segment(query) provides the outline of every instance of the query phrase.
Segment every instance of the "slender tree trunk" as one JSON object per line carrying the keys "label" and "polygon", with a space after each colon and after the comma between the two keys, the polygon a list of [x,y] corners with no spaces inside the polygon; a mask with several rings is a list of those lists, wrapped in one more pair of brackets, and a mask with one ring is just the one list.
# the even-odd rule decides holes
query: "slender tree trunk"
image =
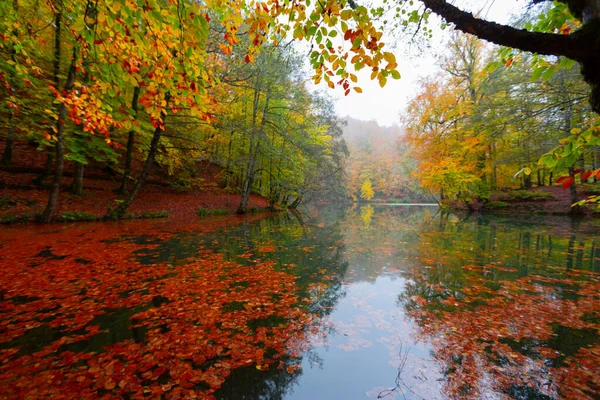
{"label": "slender tree trunk", "polygon": [[[597,162],[600,157],[600,146],[595,146],[591,153],[592,157],[592,168],[595,172],[598,166]],[[598,177],[597,179],[596,173],[593,178],[593,182],[596,183],[598,182]]]}
{"label": "slender tree trunk", "polygon": [[46,154],[46,159],[43,172],[37,177],[32,181],[36,185],[42,185],[47,178],[52,174],[52,169],[54,164],[55,152],[55,148],[50,148],[52,149],[47,149]]}
{"label": "slender tree trunk", "polygon": [[9,115],[7,136],[5,144],[5,148],[2,157],[1,164],[7,166],[12,163],[12,158],[16,136],[15,132],[14,113],[12,110]]}
{"label": "slender tree trunk", "polygon": [[[269,98],[270,100],[269,90],[267,90],[265,103],[260,128],[257,129],[256,122],[258,111],[258,105],[260,98],[260,87],[258,82],[255,92],[253,108],[253,116],[252,133],[250,141],[249,158],[247,167],[246,178],[244,181],[242,191],[242,197],[237,212],[240,213],[245,213],[247,209],[249,197],[251,192],[255,177],[256,169],[258,162],[258,157],[260,146],[260,140],[259,135],[264,134],[264,129],[266,122],[266,115],[269,105]],[[260,75],[257,79],[260,79]]]}
{"label": "slender tree trunk", "polygon": [[296,209],[300,204],[302,200],[303,197],[299,192],[295,200],[290,204],[288,208],[291,209]]}
{"label": "slender tree trunk", "polygon": [[528,175],[523,174],[524,178],[524,188],[527,189],[531,188],[532,186],[532,182],[531,175],[532,174]]}
{"label": "slender tree trunk", "polygon": [[[164,110],[161,115],[162,124],[160,124],[155,128],[147,157],[139,177],[134,187],[127,197],[117,208],[114,212],[109,212],[106,218],[113,219],[119,219],[123,218],[136,196],[140,189],[146,181],[154,161],[155,157],[162,134],[164,130],[164,126],[166,123],[166,113]],[[168,104],[171,95],[167,94],[166,99]]]}
{"label": "slender tree trunk", "polygon": [[[577,191],[575,182],[573,182],[569,189],[570,195],[570,201],[572,205],[578,201]],[[583,208],[580,206],[572,206],[570,209],[570,213],[574,215],[579,215],[583,213]],[[574,168],[572,165],[569,169],[569,176],[574,179],[575,179]]]}
{"label": "slender tree trunk", "polygon": [[71,194],[78,196],[81,196],[83,192],[83,184],[84,170],[85,164],[77,162],[74,174],[73,181],[71,188]]}
{"label": "slender tree trunk", "polygon": [[[4,151],[0,163],[6,166],[10,165],[12,162],[12,158],[16,136],[15,123],[15,110],[10,110],[9,112],[8,129]],[[15,84],[16,80],[15,72],[10,71],[9,84],[11,93],[14,94],[16,90]],[[16,65],[16,51],[13,45],[10,51],[10,57],[13,63]],[[13,0],[13,9],[18,13],[18,0]],[[13,35],[17,35],[17,31],[13,30]]]}
{"label": "slender tree trunk", "polygon": [[[53,73],[53,79],[54,87],[57,91],[60,86],[60,61],[62,52],[61,43],[62,19],[62,10],[60,9],[55,10],[54,25],[55,36],[54,40]],[[38,177],[34,181],[35,184],[42,185],[47,178],[51,175],[52,167],[57,150],[55,146],[54,150],[48,150],[44,172]]]}
{"label": "slender tree trunk", "polygon": [[[133,154],[134,142],[135,136],[135,132],[133,129],[129,131],[128,136],[127,146],[125,158],[125,165],[122,183],[118,191],[119,193],[123,194],[126,192],[131,173],[131,169]],[[131,107],[134,112],[134,118],[137,118],[138,108],[138,102],[140,91],[140,86],[135,86],[131,106]]]}
{"label": "slender tree trunk", "polygon": [[[583,153],[580,158],[580,169],[583,171],[581,172],[585,171],[585,157]],[[581,178],[581,173],[580,176],[580,183],[582,184],[587,182],[582,179]]]}
{"label": "slender tree trunk", "polygon": [[[53,180],[47,204],[41,219],[42,222],[50,222],[55,219],[58,209],[58,202],[60,187],[64,169],[64,125],[67,115],[66,105],[62,102],[59,107],[58,118],[56,126],[55,161],[55,168]],[[65,82],[64,92],[70,92],[74,85],[76,70],[77,44],[75,44],[73,50],[72,59],[70,64],[66,84]]]}
{"label": "slender tree trunk", "polygon": [[[55,149],[55,167],[54,176],[46,207],[41,218],[41,222],[51,222],[56,216],[58,209],[58,201],[61,183],[64,167],[64,124],[66,117],[66,105],[62,102],[58,108],[58,117],[55,134],[56,138]],[[59,90],[59,81],[61,50],[62,8],[58,8],[55,12],[54,26],[55,32],[55,39],[53,65],[53,74],[55,89]],[[64,92],[69,92],[72,88],[74,84],[76,69],[77,44],[74,44],[72,58],[64,88]]]}

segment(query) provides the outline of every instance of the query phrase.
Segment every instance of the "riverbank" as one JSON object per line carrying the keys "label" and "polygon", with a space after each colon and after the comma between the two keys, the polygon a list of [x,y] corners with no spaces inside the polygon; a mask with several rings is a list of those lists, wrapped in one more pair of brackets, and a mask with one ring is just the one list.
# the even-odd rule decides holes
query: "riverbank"
{"label": "riverbank", "polygon": [[[527,214],[550,215],[571,215],[572,205],[569,189],[565,190],[558,186],[547,186],[545,187],[537,187],[526,190],[509,190],[497,192],[491,196],[490,201],[486,203],[480,202],[472,202],[467,205],[463,202],[452,201],[447,204],[448,208],[453,211],[473,211],[494,214]],[[590,196],[600,194],[600,183],[590,184],[578,185],[577,189],[578,191],[577,196],[578,200],[583,200]],[[600,217],[600,213],[593,204],[588,204],[583,207],[582,214],[589,217]]]}
{"label": "riverbank", "polygon": [[[167,184],[166,172],[155,167],[147,183],[141,188],[130,209],[130,216],[134,218],[142,217],[147,218],[168,216],[175,218],[196,218],[198,209],[236,212],[242,196],[236,193],[231,193],[221,187],[220,180],[222,168],[214,164],[203,162],[198,164],[196,175],[190,188],[185,191]],[[44,155],[23,146],[18,148],[13,166],[0,168],[0,223],[26,222],[33,221],[42,213],[47,202],[49,179],[42,185],[34,183],[43,171]],[[109,170],[92,165],[85,170],[82,195],[78,196],[69,193],[69,188],[73,181],[73,163],[66,163],[65,174],[61,184],[59,219],[63,221],[100,219],[106,215],[109,207],[115,207],[118,201],[124,197],[116,193],[121,184],[121,175]],[[250,195],[248,209],[266,209],[269,204],[263,196]]]}

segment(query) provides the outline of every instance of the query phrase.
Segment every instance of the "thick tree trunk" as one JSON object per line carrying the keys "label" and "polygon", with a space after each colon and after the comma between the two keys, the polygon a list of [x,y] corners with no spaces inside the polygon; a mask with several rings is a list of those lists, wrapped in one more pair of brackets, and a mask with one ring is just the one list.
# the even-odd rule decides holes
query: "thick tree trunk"
{"label": "thick tree trunk", "polygon": [[[131,178],[131,168],[133,156],[133,152],[135,136],[135,132],[133,129],[129,131],[128,136],[127,146],[125,158],[125,165],[122,183],[118,191],[119,193],[123,194],[127,191],[128,182]],[[136,86],[134,90],[131,107],[135,114],[135,118],[137,118],[138,108],[138,102],[140,91],[140,87]]]}
{"label": "thick tree trunk", "polygon": [[[159,143],[166,123],[166,114],[164,111],[161,115],[162,124],[159,124],[155,129],[151,142],[149,151],[141,173],[135,185],[132,190],[126,198],[114,211],[110,212],[107,216],[108,219],[122,219],[131,205],[137,194],[147,179],[148,176],[154,162],[155,156],[157,152]],[[167,104],[170,99],[170,95],[166,95]]]}

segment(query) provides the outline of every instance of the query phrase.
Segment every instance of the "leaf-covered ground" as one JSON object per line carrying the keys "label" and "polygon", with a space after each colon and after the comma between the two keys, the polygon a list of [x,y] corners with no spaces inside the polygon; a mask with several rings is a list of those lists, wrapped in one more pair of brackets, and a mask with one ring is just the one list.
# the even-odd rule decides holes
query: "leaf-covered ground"
{"label": "leaf-covered ground", "polygon": [[[184,192],[169,186],[165,182],[173,181],[174,177],[168,177],[165,170],[156,167],[152,170],[149,182],[143,187],[134,201],[130,210],[133,214],[166,211],[174,218],[194,218],[196,208],[236,210],[240,202],[240,195],[228,192],[220,187],[219,177],[223,170],[218,165],[199,162],[195,180],[197,185]],[[48,198],[48,187],[34,183],[44,169],[45,154],[37,151],[24,143],[18,142],[12,167],[0,167],[0,222],[32,219],[43,211]],[[68,212],[90,213],[97,217],[105,216],[110,206],[115,207],[115,201],[123,197],[116,194],[121,182],[121,176],[115,171],[108,171],[101,165],[90,164],[85,171],[83,196],[74,196],[68,193],[73,179],[74,163],[65,162],[66,174],[63,179],[62,186],[59,215]],[[248,208],[264,208],[268,206],[266,199],[257,195],[250,195]],[[135,162],[133,175],[136,176],[141,168],[140,161]]]}
{"label": "leaf-covered ground", "polygon": [[[183,225],[132,221],[117,224],[93,223],[47,227],[8,228],[0,232],[1,253],[0,286],[0,398],[64,398],[117,397],[130,398],[153,397],[179,398],[208,397],[221,386],[232,370],[243,367],[259,369],[282,368],[294,372],[297,368],[288,354],[295,352],[293,344],[300,342],[312,317],[299,297],[294,275],[274,268],[273,262],[259,262],[246,266],[224,260],[223,256],[200,248],[195,256],[174,266],[169,263],[142,264],[133,257],[140,250],[153,248],[177,232],[206,232],[236,223],[231,217],[200,223]],[[148,241],[132,240],[142,230],[146,235],[153,234]],[[236,222],[250,222],[248,218]]]}

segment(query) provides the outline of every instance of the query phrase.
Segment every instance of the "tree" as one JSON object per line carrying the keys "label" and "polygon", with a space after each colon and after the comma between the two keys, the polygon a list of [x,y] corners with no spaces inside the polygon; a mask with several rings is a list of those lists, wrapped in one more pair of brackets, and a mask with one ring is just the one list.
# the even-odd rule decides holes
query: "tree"
{"label": "tree", "polygon": [[[537,54],[567,57],[581,63],[581,72],[586,82],[591,85],[590,103],[594,111],[600,114],[600,59],[600,5],[597,0],[572,0],[556,1],[557,7],[568,8],[572,15],[582,23],[581,28],[572,33],[570,31],[560,30],[561,26],[548,24],[546,29],[552,31],[557,28],[559,33],[551,33],[519,29],[478,18],[460,9],[444,0],[421,0],[426,7],[450,23],[454,24],[457,29],[493,43]],[[531,0],[532,4],[544,2],[549,0]],[[565,23],[557,18],[556,22]]]}
{"label": "tree", "polygon": [[365,200],[370,200],[374,197],[374,193],[372,187],[371,180],[367,179],[362,183],[361,190],[361,198]]}

